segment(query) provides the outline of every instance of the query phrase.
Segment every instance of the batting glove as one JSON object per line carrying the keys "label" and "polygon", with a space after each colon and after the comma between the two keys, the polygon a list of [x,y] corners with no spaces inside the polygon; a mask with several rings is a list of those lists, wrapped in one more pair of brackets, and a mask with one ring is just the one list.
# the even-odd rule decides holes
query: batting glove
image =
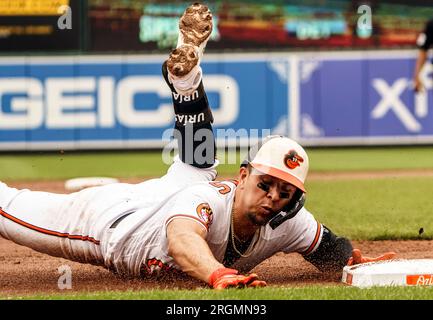
{"label": "batting glove", "polygon": [[384,254],[375,258],[367,257],[362,256],[361,251],[358,249],[353,249],[351,258],[349,258],[347,265],[352,265],[378,261],[385,260],[389,260],[394,258],[396,254],[395,252],[387,252]]}
{"label": "batting glove", "polygon": [[258,280],[258,275],[253,273],[248,275],[239,275],[237,270],[228,268],[220,268],[212,273],[209,279],[209,285],[215,289],[220,290],[228,288],[233,288],[256,287],[262,287],[266,286],[266,282]]}

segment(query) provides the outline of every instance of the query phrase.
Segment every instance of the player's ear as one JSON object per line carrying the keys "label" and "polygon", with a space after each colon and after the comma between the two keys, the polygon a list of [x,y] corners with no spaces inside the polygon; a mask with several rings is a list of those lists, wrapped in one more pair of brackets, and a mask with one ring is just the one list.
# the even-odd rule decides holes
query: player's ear
{"label": "player's ear", "polygon": [[238,186],[239,187],[243,186],[246,180],[249,175],[249,168],[245,166],[241,166],[239,170],[239,174],[238,181],[239,181]]}

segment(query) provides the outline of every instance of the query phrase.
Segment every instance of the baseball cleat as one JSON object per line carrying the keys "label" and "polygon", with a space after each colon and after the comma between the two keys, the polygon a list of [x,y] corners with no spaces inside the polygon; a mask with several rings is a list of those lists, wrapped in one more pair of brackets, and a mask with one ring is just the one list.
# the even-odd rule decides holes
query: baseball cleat
{"label": "baseball cleat", "polygon": [[171,53],[167,62],[168,78],[179,95],[190,96],[197,88],[201,82],[202,74],[202,70],[199,64],[198,54],[196,48],[188,45],[184,45],[175,49]]}
{"label": "baseball cleat", "polygon": [[212,15],[208,7],[202,4],[195,3],[186,9],[179,21],[179,32],[177,48],[172,51],[167,61],[167,68],[169,81],[171,82],[178,93],[187,96],[192,94],[200,84],[202,76],[202,71],[200,65],[200,61],[207,43],[212,31]]}
{"label": "baseball cleat", "polygon": [[212,18],[212,14],[207,6],[199,3],[195,3],[186,9],[179,21],[179,33],[177,47],[179,47],[186,44],[194,46],[199,48],[199,53],[202,54],[209,38],[212,32],[213,27]]}

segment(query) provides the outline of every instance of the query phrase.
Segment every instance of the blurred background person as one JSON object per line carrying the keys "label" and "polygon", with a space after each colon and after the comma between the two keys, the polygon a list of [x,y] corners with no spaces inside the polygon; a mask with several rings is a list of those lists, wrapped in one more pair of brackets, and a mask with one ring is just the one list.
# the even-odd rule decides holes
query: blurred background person
{"label": "blurred background person", "polygon": [[414,90],[417,92],[424,90],[424,87],[421,81],[420,77],[420,73],[424,65],[427,60],[429,48],[433,45],[433,18],[426,23],[426,24],[423,32],[418,36],[417,41],[417,47],[419,48],[418,53],[418,57],[416,63],[414,75]]}

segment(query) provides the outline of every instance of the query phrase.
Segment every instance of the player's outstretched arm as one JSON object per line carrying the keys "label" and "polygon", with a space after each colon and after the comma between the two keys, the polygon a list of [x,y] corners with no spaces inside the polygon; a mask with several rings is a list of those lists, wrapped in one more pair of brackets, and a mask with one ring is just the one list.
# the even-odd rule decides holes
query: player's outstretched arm
{"label": "player's outstretched arm", "polygon": [[422,68],[427,60],[427,51],[422,49],[421,49],[419,50],[418,51],[418,55],[415,68],[413,79],[413,83],[414,89],[416,92],[420,92],[424,90],[424,87],[420,78],[420,75]]}
{"label": "player's outstretched arm", "polygon": [[322,239],[317,249],[311,254],[304,256],[305,259],[317,267],[320,271],[329,272],[338,272],[343,270],[344,266],[391,259],[397,255],[393,252],[388,252],[375,258],[363,256],[359,249],[354,249],[350,241],[346,238],[337,236],[329,229],[325,226],[323,226],[324,231],[323,232]]}
{"label": "player's outstretched arm", "polygon": [[224,267],[221,263],[216,260],[205,240],[206,233],[205,229],[196,222],[187,219],[179,218],[171,221],[167,227],[168,249],[169,254],[181,268],[182,271],[194,277],[207,283],[214,289],[223,289],[231,287],[239,288],[248,287],[257,287],[266,286],[266,282],[258,280],[257,274],[239,275],[237,270]]}
{"label": "player's outstretched arm", "polygon": [[182,271],[200,280],[207,282],[213,271],[224,266],[215,259],[209,247],[204,239],[207,231],[199,224],[191,219],[178,218],[172,220],[167,227],[168,253],[182,269]]}

